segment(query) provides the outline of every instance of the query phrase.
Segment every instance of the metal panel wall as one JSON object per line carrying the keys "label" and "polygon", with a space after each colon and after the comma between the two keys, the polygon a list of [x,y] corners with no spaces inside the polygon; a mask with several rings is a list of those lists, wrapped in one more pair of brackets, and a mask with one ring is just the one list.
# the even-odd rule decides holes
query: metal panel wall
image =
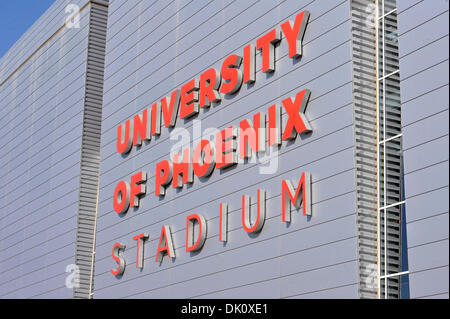
{"label": "metal panel wall", "polygon": [[448,65],[449,51],[449,22],[448,1],[442,0],[398,1],[398,18],[400,61],[404,161],[407,232],[407,261],[410,273],[409,278],[410,298],[449,298],[448,278],[449,270],[449,181],[448,177],[449,171],[449,107],[448,103],[449,81]]}
{"label": "metal panel wall", "polygon": [[74,262],[77,216],[81,140],[86,72],[86,68],[89,10],[82,11],[80,15],[80,28],[63,28],[57,32],[65,22],[65,5],[69,1],[61,1],[54,3],[1,60],[1,75],[3,83],[0,87],[0,157],[3,164],[0,169],[0,298],[70,298],[74,292],[66,287],[66,267]]}
{"label": "metal panel wall", "polygon": [[[106,50],[104,100],[102,119],[101,167],[95,260],[94,298],[129,297],[136,298],[235,297],[259,298],[358,297],[358,281],[355,150],[352,79],[351,14],[349,1],[290,0],[278,1],[218,1],[116,1],[110,2]],[[260,164],[244,163],[226,171],[217,170],[205,181],[196,180],[192,186],[179,191],[169,188],[164,200],[154,196],[155,163],[167,158],[174,141],[170,140],[170,131],[163,127],[160,137],[124,156],[117,153],[115,143],[118,125],[211,67],[219,68],[225,57],[232,53],[242,54],[243,47],[288,19],[293,19],[303,9],[312,13],[304,41],[304,55],[298,62],[288,58],[286,40],[277,48],[275,73],[268,75],[261,73],[260,52],[257,58],[257,79],[253,86],[244,85],[239,92],[198,115],[203,130],[209,127],[222,128],[234,125],[307,87],[312,93],[306,115],[313,127],[313,134],[281,146],[278,171],[267,176],[259,173]],[[312,173],[313,215],[310,219],[296,212],[289,227],[281,221],[281,179],[298,181],[304,169]],[[120,217],[113,211],[112,198],[116,184],[142,170],[148,171],[147,194],[141,200],[139,209],[130,209],[126,216]],[[241,197],[244,193],[255,196],[257,188],[264,188],[268,193],[266,224],[258,236],[248,236],[241,226]],[[204,214],[208,224],[207,240],[201,252],[192,254],[184,252],[186,216],[190,213]],[[154,261],[162,224],[171,225],[176,254],[175,261],[165,257],[160,265]],[[110,253],[115,242],[125,243],[126,270],[122,278],[117,278],[109,271],[117,267]],[[225,244],[218,241],[220,201],[229,204],[229,241]],[[143,232],[151,236],[145,245],[144,269],[136,269],[136,243],[132,237]],[[185,128],[192,133],[194,122],[177,120],[177,128]]]}
{"label": "metal panel wall", "polygon": [[87,51],[86,74],[85,94],[83,118],[83,129],[81,155],[78,212],[75,262],[79,271],[79,283],[74,289],[74,298],[91,298],[93,287],[93,275],[96,223],[99,180],[100,156],[100,143],[102,108],[104,63],[106,42],[106,31],[108,11],[108,0],[92,0],[90,7],[88,46]]}
{"label": "metal panel wall", "polygon": [[358,258],[359,282],[359,297],[364,298],[377,298],[376,272],[377,266],[377,156],[377,119],[376,114],[377,110],[376,99],[376,25],[369,18],[374,14],[375,2],[371,0],[351,0],[352,14],[352,39],[353,61],[354,128],[355,136],[355,160],[357,184],[357,193]]}
{"label": "metal panel wall", "polygon": [[32,25],[20,39],[16,41],[12,47],[5,54],[0,60],[0,84],[6,81],[14,72],[17,68],[23,64],[32,53],[40,48],[53,34],[57,32],[66,21],[66,19],[70,13],[69,11],[65,12],[68,4],[80,7],[81,8],[89,1],[85,0],[56,0],[54,4]]}

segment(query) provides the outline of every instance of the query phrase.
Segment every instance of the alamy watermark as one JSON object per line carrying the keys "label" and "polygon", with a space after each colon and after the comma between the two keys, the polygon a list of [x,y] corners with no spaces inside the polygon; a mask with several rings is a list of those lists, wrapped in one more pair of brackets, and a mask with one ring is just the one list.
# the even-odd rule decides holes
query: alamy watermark
{"label": "alamy watermark", "polygon": [[80,286],[80,271],[79,266],[78,266],[74,264],[70,264],[66,266],[65,272],[70,274],[66,276],[65,283],[66,288],[70,289],[79,288]]}
{"label": "alamy watermark", "polygon": [[[219,128],[210,127],[202,130],[201,120],[193,120],[192,133],[184,128],[175,128],[170,134],[170,139],[173,143],[170,149],[170,159],[174,159],[178,155],[181,159],[186,148],[191,148],[202,140],[206,140],[213,144],[217,136],[220,132]],[[249,156],[245,158],[237,155],[236,164],[248,163],[259,164],[259,174],[267,175],[277,173],[279,166],[279,150],[277,145],[271,146],[267,146],[264,151],[258,152],[252,152],[251,148],[248,144],[246,149],[249,149]],[[239,154],[241,138],[236,138],[235,145],[236,154]],[[209,164],[207,160],[203,158],[202,162]],[[265,134],[261,132],[266,129],[265,128],[260,129],[260,134]],[[243,134],[242,130],[239,129],[239,136]],[[248,139],[252,139],[251,135]]]}
{"label": "alamy watermark", "polygon": [[74,4],[68,4],[65,9],[65,24],[67,28],[72,29],[76,29],[80,28],[80,18],[79,11],[80,13],[80,8],[78,5]]}

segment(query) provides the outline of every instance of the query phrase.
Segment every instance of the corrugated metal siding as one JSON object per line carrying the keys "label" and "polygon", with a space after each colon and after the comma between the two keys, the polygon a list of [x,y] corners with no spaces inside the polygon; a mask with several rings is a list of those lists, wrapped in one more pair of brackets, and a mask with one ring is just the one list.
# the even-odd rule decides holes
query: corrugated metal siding
{"label": "corrugated metal siding", "polygon": [[[79,30],[64,28],[52,38],[0,88],[0,158],[3,164],[0,168],[0,279],[0,298],[57,298],[72,297],[72,289],[66,288],[66,266],[74,263],[79,174],[84,97],[89,11],[82,11]],[[64,1],[55,3],[1,60],[2,79],[9,76],[24,59],[42,44],[41,40],[49,38],[64,23]]]}
{"label": "corrugated metal siding", "polygon": [[[81,8],[89,1],[85,0],[56,0],[52,6],[44,13],[8,51],[0,60],[0,83],[2,83],[29,57],[31,53],[35,51],[65,23],[67,15],[65,11],[67,4],[76,5]],[[38,54],[42,54],[43,50],[39,50]]]}
{"label": "corrugated metal siding", "polygon": [[398,10],[402,111],[406,207],[409,278],[410,298],[448,298],[449,251],[448,246],[449,234],[449,200],[449,150],[448,146],[449,122],[448,88],[449,82],[448,64],[449,50],[449,22],[448,1],[442,0],[398,1]]}
{"label": "corrugated metal siding", "polygon": [[108,14],[107,1],[92,1],[90,8],[88,46],[87,52],[85,93],[80,171],[80,177],[77,230],[75,262],[80,271],[79,286],[74,289],[74,298],[90,298],[93,287],[93,278],[94,256],[99,178],[100,162],[100,141],[103,91],[103,75],[106,40],[106,30]]}
{"label": "corrugated metal siding", "polygon": [[[243,6],[241,1],[142,1],[112,2],[109,7],[102,130],[101,171],[97,228],[94,297],[148,297],[153,298],[222,297],[324,297],[338,294],[342,297],[358,298],[358,279],[356,193],[354,147],[350,2],[346,1],[249,1]],[[228,53],[242,53],[243,47],[304,9],[312,13],[304,42],[304,57],[295,63],[287,57],[287,46],[284,40],[277,50],[276,72],[269,76],[262,74],[258,57],[257,82],[251,87],[243,86],[238,94],[199,116],[203,130],[209,127],[223,128],[244,119],[303,88],[311,89],[312,95],[306,114],[314,129],[311,136],[282,146],[278,171],[272,175],[258,174],[259,164],[241,164],[226,173],[216,170],[206,182],[195,181],[192,186],[179,192],[169,189],[163,201],[153,196],[155,163],[168,157],[171,143],[168,129],[162,128],[161,137],[123,157],[115,151],[116,126],[210,67],[219,67]],[[297,180],[302,170],[310,170],[313,181],[313,216],[310,220],[294,213],[292,224],[288,228],[281,220],[281,179]],[[112,196],[117,182],[143,169],[148,172],[147,195],[141,199],[139,209],[129,211],[125,217],[119,218],[112,208]],[[250,238],[242,229],[240,215],[242,193],[254,194],[261,185],[268,193],[266,224],[260,235]],[[192,212],[204,214],[208,222],[208,238],[201,252],[191,255],[184,251],[185,217]],[[174,263],[165,257],[161,265],[153,261],[162,223],[171,225],[177,257]],[[116,241],[126,243],[125,257],[128,262],[124,275],[118,280],[109,271],[117,265],[111,257],[111,248]],[[229,241],[225,246],[218,241],[219,205],[221,201],[229,203]],[[131,237],[144,231],[150,234],[145,250],[145,266],[141,272],[135,268],[136,244]],[[177,127],[186,127],[192,134],[192,121],[177,121]]]}
{"label": "corrugated metal siding", "polygon": [[377,268],[377,142],[376,70],[376,29],[374,23],[367,23],[374,14],[373,9],[376,3],[372,0],[355,0],[351,2],[352,18],[353,79],[354,109],[355,155],[357,187],[357,216],[358,238],[359,294],[361,298],[377,298],[377,284],[374,277],[374,272]]}

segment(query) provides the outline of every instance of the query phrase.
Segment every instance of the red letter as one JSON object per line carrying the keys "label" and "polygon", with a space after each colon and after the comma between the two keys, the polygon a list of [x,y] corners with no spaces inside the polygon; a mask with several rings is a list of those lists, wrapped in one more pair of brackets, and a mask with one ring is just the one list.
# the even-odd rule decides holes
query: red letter
{"label": "red letter", "polygon": [[308,11],[303,11],[297,15],[295,20],[294,27],[291,26],[291,22],[289,21],[284,22],[281,26],[283,32],[288,42],[289,50],[289,57],[294,58],[299,58],[302,54],[302,42],[310,15]]}
{"label": "red letter", "polygon": [[119,181],[119,182],[116,186],[113,197],[113,206],[116,213],[121,214],[125,214],[127,211],[129,207],[130,197],[130,186],[127,182],[123,181]]}
{"label": "red letter", "polygon": [[131,198],[130,206],[135,207],[139,207],[139,200],[140,196],[145,194],[146,192],[146,185],[142,184],[145,183],[147,179],[147,173],[143,171],[136,174],[131,177],[131,181],[130,200]]}
{"label": "red letter", "polygon": [[228,167],[237,163],[236,148],[236,137],[237,133],[235,127],[231,126],[227,128],[216,134],[216,167],[219,169]]}
{"label": "red letter", "polygon": [[244,68],[243,81],[245,83],[254,83],[256,78],[256,53],[255,46],[251,44],[249,44],[244,48],[243,61],[243,70]]}
{"label": "red letter", "polygon": [[200,77],[199,100],[199,108],[205,107],[209,107],[211,103],[216,103],[221,101],[221,97],[218,91],[221,83],[221,75],[218,71],[212,68],[202,73]]}
{"label": "red letter", "polygon": [[311,127],[309,123],[304,114],[306,108],[309,100],[310,94],[310,90],[303,90],[297,94],[294,103],[290,97],[282,101],[282,103],[287,112],[288,117],[289,116],[284,130],[282,140],[291,139],[296,137],[297,133],[307,133],[312,131]]}
{"label": "red letter", "polygon": [[[192,251],[196,251],[201,249],[206,239],[207,227],[206,221],[202,215],[192,214],[187,217],[186,234],[186,252]],[[196,220],[198,222],[199,228],[196,242],[194,244],[194,224]]]}
{"label": "red letter", "polygon": [[265,113],[260,112],[254,115],[253,120],[253,130],[251,126],[251,121],[246,120],[240,121],[239,140],[239,154],[240,158],[246,158],[251,157],[252,152],[250,152],[250,148],[255,152],[265,151],[266,131],[266,118]]}
{"label": "red letter", "polygon": [[227,57],[224,61],[222,65],[221,71],[223,80],[220,90],[221,93],[226,94],[232,94],[238,91],[241,87],[243,78],[242,77],[242,72],[239,68],[243,59],[239,56],[234,54]]}
{"label": "red letter", "polygon": [[151,125],[151,134],[152,136],[156,135],[160,135],[161,129],[161,104],[158,102],[157,102],[152,105]]}
{"label": "red letter", "polygon": [[155,194],[156,196],[161,195],[165,195],[165,186],[169,184],[171,184],[170,183],[172,179],[172,169],[173,171],[172,163],[166,160],[164,160],[156,164],[155,188]]}
{"label": "red letter", "polygon": [[118,127],[117,134],[117,140],[116,147],[117,145],[117,150],[120,154],[124,154],[128,153],[131,149],[132,145],[133,123],[131,120],[127,120],[125,125],[125,129],[122,128],[123,125],[121,123]]}
{"label": "red letter", "polygon": [[[291,195],[294,193],[294,188],[292,183],[288,180],[282,180],[282,222],[291,222],[291,208],[290,203],[292,203],[296,208],[300,208],[300,203],[303,202],[303,215],[312,215],[311,208],[311,177],[310,173],[304,172],[301,177],[295,195]],[[302,188],[302,193],[301,202],[299,195]]]}
{"label": "red letter", "polygon": [[265,216],[266,210],[265,212],[266,195],[265,191],[258,189],[257,192],[257,216],[253,226],[250,219],[250,213],[251,199],[248,195],[243,195],[242,200],[242,223],[244,230],[248,233],[255,233],[260,232],[263,227],[265,220]]}
{"label": "red letter", "polygon": [[150,140],[151,137],[150,130],[151,117],[149,117],[150,114],[147,109],[144,109],[142,115],[137,114],[134,116],[133,135],[133,146],[137,145],[141,145],[143,140]]}
{"label": "red letter", "polygon": [[227,240],[228,220],[228,205],[223,203],[220,203],[220,221],[219,237],[219,241],[226,242]]}
{"label": "red letter", "polygon": [[[183,158],[179,163],[179,154],[175,154],[173,160],[173,180],[172,184],[173,188],[182,188],[184,183],[192,183],[193,181],[192,155],[190,148],[188,148],[183,151]],[[182,179],[179,179],[180,175],[182,175]]]}
{"label": "red letter", "polygon": [[194,151],[193,156],[193,170],[196,176],[201,177],[206,177],[210,175],[214,169],[215,165],[214,152],[214,148],[208,140],[201,140],[197,145]]}
{"label": "red letter", "polygon": [[116,276],[118,276],[122,275],[125,269],[126,263],[123,257],[120,256],[119,253],[120,250],[124,250],[126,246],[123,244],[119,243],[115,243],[112,250],[112,256],[114,260],[118,262],[118,267],[116,270],[112,270],[111,268],[111,273]]}
{"label": "red letter", "polygon": [[137,253],[136,264],[136,268],[143,268],[144,256],[144,240],[145,242],[148,238],[149,237],[147,233],[143,233],[132,237],[134,238],[132,239],[137,241]]}
{"label": "red letter", "polygon": [[199,109],[198,99],[198,95],[199,84],[198,80],[194,78],[194,79],[190,81],[181,87],[180,110],[180,118],[182,119],[190,117],[198,113]]}
{"label": "red letter", "polygon": [[180,90],[177,89],[172,92],[169,107],[167,104],[167,97],[162,98],[161,101],[161,105],[164,122],[165,127],[171,127],[175,126],[176,122],[176,119],[178,112],[180,104]]}
{"label": "red letter", "polygon": [[281,143],[281,108],[280,106],[275,104],[270,107],[269,106],[268,115],[268,145],[271,146],[277,144],[275,145],[280,145]]}
{"label": "red letter", "polygon": [[275,44],[281,40],[281,34],[280,30],[274,29],[269,32],[257,40],[256,48],[262,50],[262,70],[265,74],[265,72],[273,72],[275,69]]}
{"label": "red letter", "polygon": [[170,227],[166,225],[163,225],[162,230],[160,237],[156,254],[156,258],[155,261],[157,262],[161,262],[163,258],[164,253],[167,252],[168,256],[171,258],[175,258],[175,254],[173,246],[171,233],[170,231]]}

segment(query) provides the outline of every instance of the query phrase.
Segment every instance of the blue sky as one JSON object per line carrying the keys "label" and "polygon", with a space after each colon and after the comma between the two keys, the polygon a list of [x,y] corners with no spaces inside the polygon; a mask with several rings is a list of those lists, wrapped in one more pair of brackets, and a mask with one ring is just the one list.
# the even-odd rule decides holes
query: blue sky
{"label": "blue sky", "polygon": [[8,50],[28,29],[52,4],[56,0],[0,0],[0,57],[2,57]]}

